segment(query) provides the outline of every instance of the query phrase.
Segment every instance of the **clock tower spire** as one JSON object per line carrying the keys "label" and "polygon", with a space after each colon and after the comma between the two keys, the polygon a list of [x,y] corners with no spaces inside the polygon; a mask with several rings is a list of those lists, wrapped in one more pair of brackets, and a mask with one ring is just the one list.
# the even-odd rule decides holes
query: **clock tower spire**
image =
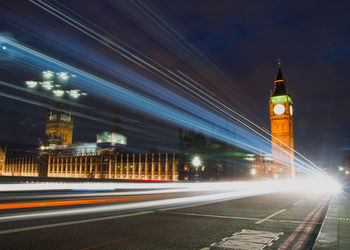
{"label": "clock tower spire", "polygon": [[293,115],[293,102],[288,92],[283,74],[281,68],[281,62],[279,58],[278,63],[278,71],[274,83],[274,89],[271,93],[269,105],[270,107],[271,136],[272,146],[273,167],[271,169],[272,173],[275,178],[282,177],[295,177],[294,158]]}

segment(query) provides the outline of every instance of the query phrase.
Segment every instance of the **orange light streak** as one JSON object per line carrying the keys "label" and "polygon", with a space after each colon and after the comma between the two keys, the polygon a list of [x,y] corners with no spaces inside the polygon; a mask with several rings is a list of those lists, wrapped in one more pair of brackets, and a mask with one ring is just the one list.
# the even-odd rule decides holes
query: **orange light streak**
{"label": "orange light streak", "polygon": [[172,196],[180,196],[192,194],[193,193],[179,193],[177,194],[165,194],[155,195],[137,196],[121,197],[115,198],[111,198],[89,199],[75,200],[53,201],[36,202],[16,203],[12,203],[0,204],[0,210],[3,209],[13,209],[22,208],[45,207],[59,206],[76,205],[81,205],[101,203],[105,203],[125,201],[145,199],[160,198]]}

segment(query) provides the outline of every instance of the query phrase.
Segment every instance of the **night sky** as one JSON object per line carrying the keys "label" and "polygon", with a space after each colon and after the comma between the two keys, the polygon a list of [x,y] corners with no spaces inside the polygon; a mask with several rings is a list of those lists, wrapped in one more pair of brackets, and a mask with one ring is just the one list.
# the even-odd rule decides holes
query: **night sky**
{"label": "night sky", "polygon": [[[289,92],[293,100],[295,113],[294,122],[295,148],[304,155],[321,166],[342,165],[350,149],[349,83],[350,53],[350,2],[346,1],[205,1],[201,0],[181,1],[82,1],[41,1],[51,5],[99,31],[105,39],[112,39],[160,65],[173,71],[179,70],[198,82],[201,86],[257,124],[269,129],[268,101],[277,69],[277,59],[281,59],[283,72]],[[118,80],[121,85],[132,90],[137,90],[124,78],[129,74],[127,70],[121,69],[121,65],[155,82],[161,86],[204,106],[195,96],[166,82],[160,75],[139,67],[92,38],[36,5],[37,1],[10,1],[0,0],[0,32],[5,35],[57,59],[109,80]],[[151,144],[168,149],[177,147],[178,127],[129,108],[112,104],[92,92],[77,101],[82,107],[74,107],[75,111],[106,120],[106,124],[79,118],[75,119],[74,141],[94,141],[97,132],[111,129],[113,125],[113,116],[118,108],[124,132],[129,137],[129,145],[136,148],[145,148]],[[37,146],[38,138],[43,136],[47,109],[0,96],[0,143],[14,147],[32,149]],[[9,55],[2,54],[0,62],[0,80],[24,88],[24,80],[38,80],[40,71],[19,64]],[[38,101],[55,106],[60,101],[52,98],[40,97],[0,86],[2,92]],[[114,71],[125,72],[124,77]]]}

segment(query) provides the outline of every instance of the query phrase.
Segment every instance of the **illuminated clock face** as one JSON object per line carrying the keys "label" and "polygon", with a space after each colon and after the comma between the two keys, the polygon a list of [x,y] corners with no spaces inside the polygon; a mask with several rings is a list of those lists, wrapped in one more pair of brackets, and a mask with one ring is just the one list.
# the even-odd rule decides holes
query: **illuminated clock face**
{"label": "illuminated clock face", "polygon": [[285,112],[285,108],[284,105],[280,104],[277,104],[274,108],[274,110],[273,108],[274,112],[276,115],[280,115],[284,113]]}
{"label": "illuminated clock face", "polygon": [[293,107],[294,106],[290,105],[290,114],[292,117],[293,113]]}

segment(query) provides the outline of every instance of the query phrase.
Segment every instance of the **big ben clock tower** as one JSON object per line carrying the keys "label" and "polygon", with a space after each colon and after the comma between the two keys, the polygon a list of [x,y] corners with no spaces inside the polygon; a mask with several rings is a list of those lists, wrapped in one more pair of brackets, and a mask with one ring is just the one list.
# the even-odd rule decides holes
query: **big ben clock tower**
{"label": "big ben clock tower", "polygon": [[282,177],[295,177],[294,156],[293,118],[293,103],[291,97],[289,96],[284,77],[283,78],[279,59],[278,64],[278,72],[275,80],[274,89],[271,94],[269,105],[270,105],[270,111],[272,151],[273,165],[271,169],[272,173],[275,178]]}

